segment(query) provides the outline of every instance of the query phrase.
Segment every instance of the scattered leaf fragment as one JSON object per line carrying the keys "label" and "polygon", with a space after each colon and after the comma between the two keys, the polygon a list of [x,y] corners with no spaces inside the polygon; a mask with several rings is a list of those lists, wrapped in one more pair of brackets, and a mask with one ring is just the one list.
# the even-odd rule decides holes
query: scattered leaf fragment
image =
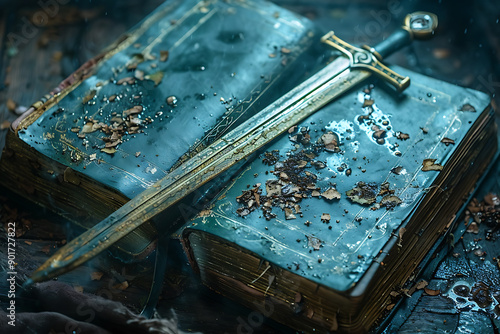
{"label": "scattered leaf fragment", "polygon": [[292,209],[288,208],[284,208],[285,214],[285,219],[288,220],[296,219],[296,217],[293,213]]}
{"label": "scattered leaf fragment", "polygon": [[429,283],[425,280],[423,280],[419,281],[416,285],[416,289],[419,290],[420,290],[426,287]]}
{"label": "scattered leaf fragment", "polygon": [[84,289],[83,286],[78,285],[74,285],[76,286],[73,286],[74,290],[79,293],[83,293]]}
{"label": "scattered leaf fragment", "polygon": [[476,110],[471,104],[467,103],[463,105],[459,110],[459,111],[468,112],[476,112]]}
{"label": "scattered leaf fragment", "polygon": [[9,98],[7,101],[6,106],[7,104],[7,109],[12,112],[15,112],[16,106],[17,108],[17,103],[13,100]]}
{"label": "scattered leaf fragment", "polygon": [[392,167],[391,172],[397,175],[400,175],[403,169],[403,167],[402,166],[398,166],[393,168]]}
{"label": "scattered leaf fragment", "polygon": [[175,106],[177,103],[177,98],[174,96],[168,96],[166,100],[167,104],[171,106]]}
{"label": "scattered leaf fragment", "polygon": [[198,215],[200,217],[205,217],[210,215],[212,211],[209,209],[204,209],[206,210],[201,210]]}
{"label": "scattered leaf fragment", "polygon": [[[94,128],[93,124],[92,122],[88,122],[82,127],[81,132],[82,133],[91,133],[95,131]],[[73,129],[72,130],[73,132]]]}
{"label": "scattered leaf fragment", "polygon": [[339,139],[337,135],[331,131],[329,131],[321,136],[321,140],[325,147],[325,150],[332,152],[338,152],[339,150],[339,146],[338,148],[339,143]]}
{"label": "scattered leaf fragment", "polygon": [[11,124],[9,121],[5,120],[0,124],[0,130],[3,130],[9,128]]}
{"label": "scattered leaf fragment", "polygon": [[126,77],[124,78],[123,78],[119,80],[118,80],[116,84],[119,85],[127,84],[131,85],[135,83],[135,78],[133,77]]}
{"label": "scattered leaf fragment", "polygon": [[141,81],[144,80],[145,73],[144,72],[144,71],[137,69],[134,72],[134,76],[136,79]]}
{"label": "scattered leaf fragment", "polygon": [[443,169],[443,166],[435,163],[436,159],[424,159],[423,162],[422,171],[439,171]]}
{"label": "scattered leaf fragment", "polygon": [[341,197],[341,194],[335,189],[330,187],[320,195],[323,195],[321,196],[329,200],[338,199],[342,198]]}
{"label": "scattered leaf fragment", "polygon": [[436,290],[430,289],[426,287],[425,286],[424,290],[426,294],[431,296],[435,296],[440,294],[440,290]]}
{"label": "scattered leaf fragment", "polygon": [[331,215],[327,213],[323,213],[321,216],[321,221],[327,223],[331,220]]}
{"label": "scattered leaf fragment", "polygon": [[319,238],[312,236],[310,236],[306,235],[306,236],[308,240],[308,246],[313,247],[314,250],[319,250],[322,244],[322,242]]}
{"label": "scattered leaf fragment", "polygon": [[160,50],[160,61],[163,62],[167,61],[169,57],[169,51],[167,50]]}
{"label": "scattered leaf fragment", "polygon": [[119,283],[113,286],[114,289],[122,290],[122,291],[127,289],[129,286],[128,282],[127,281],[123,281],[125,282]]}
{"label": "scattered leaf fragment", "polygon": [[145,79],[151,80],[155,83],[155,87],[156,86],[161,83],[162,80],[164,76],[164,72],[162,71],[158,71],[150,75],[145,76]]}
{"label": "scattered leaf fragment", "polygon": [[466,231],[466,232],[476,234],[480,233],[479,232],[479,227],[477,223],[476,222],[472,222],[468,227]]}
{"label": "scattered leaf fragment", "polygon": [[363,205],[368,205],[372,204],[376,201],[377,189],[376,184],[372,183],[367,184],[361,181],[352,189],[347,191],[346,194],[350,200],[356,203]]}
{"label": "scattered leaf fragment", "polygon": [[50,252],[50,245],[44,245],[46,246],[42,247],[41,251],[46,254],[48,255]]}
{"label": "scattered leaf fragment", "polygon": [[108,154],[113,154],[117,151],[116,150],[114,147],[111,147],[105,148],[107,147],[103,148],[102,147],[101,151]]}
{"label": "scattered leaf fragment", "polygon": [[439,59],[443,59],[448,58],[450,54],[450,50],[446,48],[436,48],[432,51],[434,58]]}
{"label": "scattered leaf fragment", "polygon": [[289,54],[291,51],[290,49],[283,47],[281,49],[281,53],[285,54]]}
{"label": "scattered leaf fragment", "polygon": [[87,103],[95,97],[97,91],[95,90],[91,90],[82,100],[82,104],[86,104]]}
{"label": "scattered leaf fragment", "polygon": [[391,209],[401,204],[402,202],[402,201],[398,196],[394,195],[386,195],[381,199],[380,206],[386,207],[387,209]]}
{"label": "scattered leaf fragment", "polygon": [[401,132],[398,132],[397,137],[398,139],[402,140],[406,140],[410,138],[409,134]]}
{"label": "scattered leaf fragment", "polygon": [[133,106],[133,107],[124,111],[123,112],[123,113],[125,116],[138,114],[142,112],[143,111],[143,107],[141,106]]}
{"label": "scattered leaf fragment", "polygon": [[453,140],[449,138],[444,137],[441,141],[443,143],[447,146],[451,145],[449,144],[453,145],[455,144],[454,140]]}
{"label": "scattered leaf fragment", "polygon": [[102,278],[103,274],[103,272],[95,271],[90,274],[91,278],[91,280],[100,280]]}
{"label": "scattered leaf fragment", "polygon": [[364,107],[372,106],[374,104],[374,100],[372,99],[365,99],[363,104],[363,108]]}

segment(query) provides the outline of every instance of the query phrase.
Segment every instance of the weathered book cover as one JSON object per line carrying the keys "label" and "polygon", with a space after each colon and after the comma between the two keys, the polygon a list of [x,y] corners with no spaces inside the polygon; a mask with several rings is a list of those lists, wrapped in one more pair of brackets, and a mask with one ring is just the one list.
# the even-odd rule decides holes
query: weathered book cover
{"label": "weathered book cover", "polygon": [[[163,177],[188,157],[202,149],[239,122],[257,112],[296,84],[306,68],[295,65],[295,61],[310,47],[314,33],[310,22],[270,3],[259,1],[168,1],[140,23],[136,28],[101,55],[87,63],[14,123],[0,164],[1,184],[61,214],[82,226],[87,227],[103,219],[131,198]],[[147,225],[124,238],[130,254],[140,254],[156,234],[153,225]]]}
{"label": "weathered book cover", "polygon": [[[397,72],[410,77],[413,83],[403,94],[397,95],[384,85],[372,80],[373,85],[360,87],[325,107],[305,121],[292,128],[246,168],[216,200],[183,230],[183,242],[194,268],[209,287],[295,329],[319,333],[337,331],[353,333],[366,332],[392,301],[391,292],[398,292],[416,269],[427,252],[446,231],[460,207],[495,153],[497,144],[489,97],[482,93],[448,84],[398,67]],[[244,333],[251,324],[245,323],[241,329]]]}

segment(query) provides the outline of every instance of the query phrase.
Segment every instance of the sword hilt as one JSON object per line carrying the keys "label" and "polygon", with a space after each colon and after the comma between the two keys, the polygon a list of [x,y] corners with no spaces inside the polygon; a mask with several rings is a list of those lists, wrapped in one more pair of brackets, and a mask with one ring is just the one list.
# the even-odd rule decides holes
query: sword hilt
{"label": "sword hilt", "polygon": [[411,43],[412,39],[424,39],[432,37],[438,24],[438,19],[436,15],[428,12],[414,12],[405,17],[404,25],[383,41],[373,47],[365,45],[360,48],[353,46],[334,35],[333,30],[321,38],[322,42],[326,43],[340,51],[350,59],[350,65],[351,69],[359,68],[370,71],[377,75],[394,86],[400,93],[410,85],[410,78],[401,76],[387,67],[382,62],[383,58]]}

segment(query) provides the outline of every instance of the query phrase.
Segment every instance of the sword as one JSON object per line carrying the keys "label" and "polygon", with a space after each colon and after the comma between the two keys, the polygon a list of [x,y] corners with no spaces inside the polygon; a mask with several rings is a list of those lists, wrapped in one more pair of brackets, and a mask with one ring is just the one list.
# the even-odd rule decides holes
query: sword
{"label": "sword", "polygon": [[[397,74],[382,63],[384,57],[389,55],[407,45],[414,39],[424,39],[432,36],[437,26],[438,20],[435,14],[424,12],[416,12],[406,16],[403,26],[375,47],[363,46],[359,48],[351,45],[340,39],[332,32],[322,37],[321,41],[331,46],[343,54],[314,75],[267,107],[210,145],[124,205],[105,219],[70,242],[60,249],[31,275],[24,285],[28,286],[36,282],[44,281],[68,272],[94,257],[147,221],[174,205],[200,187],[233,167],[285,132],[292,126],[302,121],[319,109],[373,74],[378,76],[401,92],[409,86],[411,79]],[[178,226],[169,226],[172,231]]]}

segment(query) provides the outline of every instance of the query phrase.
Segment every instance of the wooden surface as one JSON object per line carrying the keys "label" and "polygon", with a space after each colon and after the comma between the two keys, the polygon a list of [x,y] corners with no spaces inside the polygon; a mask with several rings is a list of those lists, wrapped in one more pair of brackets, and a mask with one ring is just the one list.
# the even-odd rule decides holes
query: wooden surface
{"label": "wooden surface", "polygon": [[[493,96],[493,105],[500,105],[500,3],[496,1],[449,1],[435,2],[425,1],[406,3],[369,0],[357,1],[299,0],[276,0],[275,2],[314,20],[326,31],[333,30],[347,42],[375,44],[399,25],[406,13],[419,9],[435,11],[440,19],[440,28],[435,38],[429,41],[419,42],[391,57],[388,61],[443,80],[483,91]],[[53,88],[86,60],[93,56],[155,8],[161,1],[157,0],[131,1],[81,1],[59,6],[47,20],[37,25],[28,23],[30,19],[42,17],[43,8],[33,0],[18,1],[0,1],[0,130],[0,147],[2,147],[8,124],[17,117],[12,102],[16,105],[18,111],[34,102]],[[268,320],[258,326],[249,326],[253,312],[241,307],[203,287],[192,273],[178,245],[171,244],[169,267],[159,307],[160,314],[166,315],[171,307],[177,311],[181,328],[208,333],[237,332],[239,327],[243,332],[264,333],[280,333],[286,329]],[[461,278],[473,283],[484,282],[492,293],[498,290],[500,271],[495,259],[500,256],[499,241],[486,241],[483,224],[479,234],[466,233],[433,276],[429,286],[444,291]],[[454,301],[442,295],[432,296],[421,294],[411,295],[416,305],[408,320],[398,329],[402,333],[412,333],[419,329],[421,333],[447,332],[468,333],[498,333],[499,329],[495,315],[484,311],[458,310]],[[1,217],[4,221],[9,214],[36,222],[37,227],[20,238],[25,242],[20,243],[26,257],[34,256],[37,260],[25,267],[26,273],[47,255],[46,251],[66,238],[52,217],[36,207],[26,207],[23,200],[13,196],[5,190],[0,190]],[[489,178],[481,196],[490,191],[500,191],[497,168]],[[483,256],[476,255],[478,247],[487,253]],[[5,209],[5,205],[18,211],[14,214]],[[30,218],[34,212],[37,218]]]}

